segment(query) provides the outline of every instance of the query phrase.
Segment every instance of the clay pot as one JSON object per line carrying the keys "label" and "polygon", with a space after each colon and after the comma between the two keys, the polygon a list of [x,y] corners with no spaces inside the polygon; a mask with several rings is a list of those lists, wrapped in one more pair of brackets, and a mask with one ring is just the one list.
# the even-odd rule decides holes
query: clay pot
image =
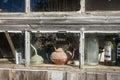
{"label": "clay pot", "polygon": [[53,51],[50,57],[51,61],[56,64],[65,64],[67,61],[67,56],[65,52],[64,52],[62,48],[60,48],[56,49],[56,50],[54,53]]}

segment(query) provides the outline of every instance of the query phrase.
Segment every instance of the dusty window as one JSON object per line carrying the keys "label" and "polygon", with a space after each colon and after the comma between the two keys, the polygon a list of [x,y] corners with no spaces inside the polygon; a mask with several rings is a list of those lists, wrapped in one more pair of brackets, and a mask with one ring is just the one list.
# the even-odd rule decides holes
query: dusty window
{"label": "dusty window", "polygon": [[120,5],[120,0],[86,0],[86,5],[85,3],[86,7],[86,11],[94,11],[98,10],[98,11],[100,10],[107,11],[105,10],[109,11],[113,11],[111,10],[115,11],[113,10],[118,11],[120,10],[120,6],[119,3]]}
{"label": "dusty window", "polygon": [[120,64],[120,34],[114,33],[100,33],[102,34],[90,33],[88,34],[87,32],[85,35],[85,64],[90,65],[99,65],[114,66],[119,66]]}
{"label": "dusty window", "polygon": [[31,11],[49,11],[47,12],[52,11],[79,11],[80,9],[80,0],[30,0],[31,2]]}
{"label": "dusty window", "polygon": [[0,35],[0,64],[23,64],[25,58],[24,49],[24,35],[21,33],[8,33],[4,32],[6,33],[1,32]]}
{"label": "dusty window", "polygon": [[[71,65],[75,65],[79,66],[79,47],[80,41],[79,43],[80,34],[78,33],[31,33],[31,46],[30,44],[31,50],[31,55],[30,64],[32,65],[47,64],[62,64]],[[73,63],[76,62],[76,64]]]}
{"label": "dusty window", "polygon": [[24,0],[20,1],[22,0],[1,0],[0,3],[0,12],[24,12],[25,10],[25,1]]}

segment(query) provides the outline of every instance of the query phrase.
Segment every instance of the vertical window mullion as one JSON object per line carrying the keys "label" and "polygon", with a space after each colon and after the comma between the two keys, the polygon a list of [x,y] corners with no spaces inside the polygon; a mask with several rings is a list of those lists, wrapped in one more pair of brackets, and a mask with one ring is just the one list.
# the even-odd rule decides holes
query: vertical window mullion
{"label": "vertical window mullion", "polygon": [[30,0],[25,0],[25,12],[28,13],[30,12]]}
{"label": "vertical window mullion", "polygon": [[85,0],[81,0],[80,3],[80,8],[81,6],[80,10],[83,14],[85,11]]}
{"label": "vertical window mullion", "polygon": [[83,68],[84,64],[84,49],[85,41],[84,43],[85,39],[84,37],[85,37],[83,30],[82,32],[81,30],[80,43],[80,49],[79,47],[80,51],[80,66],[78,67]]}
{"label": "vertical window mullion", "polygon": [[30,64],[30,32],[26,31],[25,32],[25,66],[29,66]]}

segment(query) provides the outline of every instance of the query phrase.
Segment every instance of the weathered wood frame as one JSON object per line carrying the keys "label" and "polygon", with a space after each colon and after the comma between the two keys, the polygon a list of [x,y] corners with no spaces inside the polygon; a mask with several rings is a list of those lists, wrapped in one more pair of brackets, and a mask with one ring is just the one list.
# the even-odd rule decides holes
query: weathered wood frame
{"label": "weathered wood frame", "polygon": [[[63,25],[65,24],[61,25],[56,25],[52,24],[54,25],[42,25],[44,26],[40,25],[42,26],[38,25],[26,25],[19,27],[17,26],[19,25],[15,25],[11,27],[9,26],[1,29],[0,28],[1,32],[5,32],[7,30],[8,32],[17,33],[21,33],[21,31],[25,32],[25,53],[26,57],[25,66],[30,66],[30,31],[34,32],[34,33],[38,32],[43,33],[56,33],[61,30],[62,31],[71,32],[71,33],[73,32],[80,33],[80,45],[79,43],[80,47],[79,49],[80,51],[80,66],[78,67],[83,68],[84,68],[84,49],[85,33],[108,33],[106,34],[113,33],[120,33],[120,30],[119,25]],[[15,29],[13,28],[16,27]],[[49,27],[49,31],[48,29]],[[56,30],[53,30],[54,29]]]}
{"label": "weathered wood frame", "polygon": [[25,65],[27,68],[30,64],[30,32],[29,31],[25,31]]}
{"label": "weathered wood frame", "polygon": [[[29,43],[30,36],[30,32],[28,31],[38,32],[35,30],[38,30],[40,32],[57,32],[56,30],[58,30],[59,31],[62,27],[62,30],[67,31],[67,29],[70,30],[70,29],[74,31],[71,32],[80,32],[81,36],[80,41],[80,66],[78,67],[83,68],[84,66],[84,45],[85,41],[84,36],[85,38],[85,33],[120,33],[119,23],[120,17],[120,16],[111,16],[101,15],[97,16],[86,14],[85,13],[85,0],[80,0],[80,3],[81,7],[80,11],[69,14],[71,15],[65,15],[70,13],[68,12],[49,12],[51,13],[45,12],[41,12],[43,13],[37,12],[31,12],[30,9],[30,0],[25,0],[25,13],[4,13],[6,14],[0,13],[0,32],[5,32],[5,31],[17,33],[24,31],[25,31],[25,52],[26,58],[25,65],[28,66],[30,65],[30,46],[29,48],[30,42]],[[55,28],[57,29],[54,31],[49,31]],[[55,26],[61,26],[59,27],[53,27]],[[109,27],[109,30],[107,30],[107,27]],[[63,13],[64,14],[57,14],[59,13]],[[112,15],[111,12],[110,15]],[[46,26],[45,27],[45,28],[42,27]],[[104,28],[106,29],[101,29]],[[46,27],[47,25],[48,27]],[[61,16],[62,15],[62,18]],[[117,26],[119,27],[116,27]],[[49,30],[48,29],[49,27]]]}
{"label": "weathered wood frame", "polygon": [[[30,0],[25,0],[25,12],[22,13],[28,13],[26,14],[30,13],[34,13],[30,11]],[[84,12],[85,8],[84,4],[85,0],[80,0],[80,4],[81,6],[79,11],[77,12],[82,12],[80,11]],[[5,13],[6,14],[14,14],[12,13],[14,12],[10,13],[2,12],[4,13],[0,13],[1,14]],[[17,13],[13,13],[16,14],[22,14],[18,12]],[[40,12],[34,12],[37,13],[42,13]],[[44,13],[49,13],[47,12],[41,12]],[[53,12],[51,13],[55,13],[57,12]],[[68,13],[64,12],[67,14],[70,14]],[[62,11],[61,13],[63,13]],[[83,8],[83,9],[82,10],[82,8]],[[59,13],[60,13],[60,12],[59,11]]]}
{"label": "weathered wood frame", "polygon": [[30,0],[25,0],[25,12],[28,13],[30,12]]}
{"label": "weathered wood frame", "polygon": [[[95,33],[100,34],[109,34],[120,33],[120,31],[83,31],[83,33],[84,37],[82,43],[83,41],[83,47],[82,45],[83,49],[83,58],[82,56],[83,59],[84,61],[84,50],[85,40],[85,34],[87,33],[88,34],[92,34],[90,33],[97,34]],[[83,60],[83,64],[81,65],[83,65],[82,68],[84,67],[84,62]]]}
{"label": "weathered wood frame", "polygon": [[81,6],[81,13],[85,13],[85,0],[81,0],[80,4]]}
{"label": "weathered wood frame", "polygon": [[[25,57],[26,55],[25,60],[25,66],[30,66],[30,32],[29,31],[25,31]],[[82,65],[80,64],[84,63],[82,61],[81,55],[84,55],[80,53],[82,53],[84,53],[82,51],[82,46],[81,48],[82,44],[81,40],[82,42],[81,35],[81,31],[62,31],[63,32],[72,33],[76,33],[80,34],[79,43],[79,52],[80,56],[79,57],[79,61],[80,65],[79,63],[79,68],[82,68]],[[54,31],[30,31],[34,33],[40,32],[38,33],[59,33],[60,31],[56,31],[58,30]]]}

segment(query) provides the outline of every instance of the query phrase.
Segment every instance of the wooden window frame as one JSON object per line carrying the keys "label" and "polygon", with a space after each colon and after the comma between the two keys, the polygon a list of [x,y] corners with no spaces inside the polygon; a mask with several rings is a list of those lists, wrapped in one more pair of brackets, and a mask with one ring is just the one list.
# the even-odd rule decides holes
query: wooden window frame
{"label": "wooden window frame", "polygon": [[[95,33],[100,34],[115,34],[120,33],[120,31],[99,31],[95,30],[97,31],[84,31],[82,32],[84,33],[80,34],[84,36],[82,41],[83,43],[82,48],[83,46],[83,51],[82,56],[83,54],[82,60],[83,60],[82,64],[82,68],[94,68],[99,68],[99,66],[93,66],[87,67],[89,66],[86,67],[85,64],[84,59],[85,55],[84,57],[85,53],[84,52],[85,40],[85,34],[97,34]],[[103,64],[104,68],[108,68],[107,66],[105,67],[105,64],[104,66]],[[115,68],[113,67],[112,67],[113,69]],[[99,65],[99,64],[98,63],[98,65]]]}
{"label": "wooden window frame", "polygon": [[[30,66],[30,32],[32,32],[32,31],[25,31],[25,65],[26,67]],[[80,53],[79,60],[79,67],[80,69],[82,67],[81,62],[82,64],[81,58],[82,60],[81,56],[82,50],[81,52],[82,49],[81,44],[82,46],[81,40],[82,42],[81,35],[81,31],[66,31],[69,33],[79,33],[80,34],[79,43],[80,41],[79,46],[79,55]],[[58,31],[39,31],[41,33],[56,33],[60,31]],[[38,31],[33,31],[34,32],[32,33],[37,33]]]}
{"label": "wooden window frame", "polygon": [[[49,13],[49,12],[32,12],[32,11],[30,11],[30,0],[25,0],[25,12],[8,12],[8,13],[5,12],[0,13],[0,14],[23,14],[24,13],[24,14],[27,13],[28,14],[28,13],[35,13],[36,14],[36,13]],[[85,12],[85,0],[80,0],[80,6],[82,7],[80,9],[79,11],[75,11],[75,12],[80,12],[81,13],[81,12]],[[68,13],[69,14],[68,12],[59,12],[59,13]],[[57,12],[52,12],[52,13],[57,13]],[[73,12],[73,11],[70,11],[70,12]],[[50,12],[51,13],[51,12]]]}

